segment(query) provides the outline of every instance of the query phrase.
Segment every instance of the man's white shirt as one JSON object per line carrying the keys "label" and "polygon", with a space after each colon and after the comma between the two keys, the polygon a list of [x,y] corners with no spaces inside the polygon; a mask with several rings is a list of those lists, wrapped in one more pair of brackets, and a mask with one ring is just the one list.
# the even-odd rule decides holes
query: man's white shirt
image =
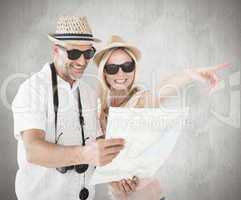
{"label": "man's white shirt", "polygon": [[[63,175],[54,168],[48,168],[29,163],[26,159],[26,154],[21,135],[22,131],[30,129],[40,129],[45,131],[45,140],[52,143],[55,143],[55,125],[54,121],[55,117],[54,112],[52,87],[51,76],[51,71],[49,63],[46,63],[40,72],[35,74],[21,84],[16,96],[13,101],[12,106],[14,121],[14,135],[18,142],[18,164],[19,168],[17,172],[15,184],[16,193],[19,200],[51,200],[55,199],[62,200],[75,200],[79,199],[79,193],[84,184],[84,174],[79,174],[73,170],[69,171]],[[57,76],[59,101],[57,135],[63,134],[59,137],[58,144],[69,145],[73,145],[82,144],[81,129],[79,121],[78,97],[77,93],[78,87],[80,91],[83,115],[85,122],[84,131],[85,133],[86,143],[94,141],[97,136],[101,135],[97,115],[97,98],[94,90],[90,88],[87,84],[80,80],[76,81],[71,88],[69,83]],[[89,166],[88,170],[85,174],[85,187],[89,190],[90,194],[88,200],[93,199],[95,194],[94,187],[89,185],[89,182],[94,170],[94,166]]]}

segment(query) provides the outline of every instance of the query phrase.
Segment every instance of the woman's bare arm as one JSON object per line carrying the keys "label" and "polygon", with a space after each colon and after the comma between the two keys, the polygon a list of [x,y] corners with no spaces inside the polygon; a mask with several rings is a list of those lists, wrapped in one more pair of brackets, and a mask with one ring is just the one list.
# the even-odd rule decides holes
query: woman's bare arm
{"label": "woman's bare arm", "polygon": [[229,64],[220,64],[215,66],[206,68],[201,68],[185,70],[183,73],[175,75],[161,82],[157,87],[155,91],[157,92],[159,99],[160,103],[161,102],[177,92],[183,87],[194,80],[195,80],[203,82],[207,82],[211,88],[215,88],[219,81],[219,77],[217,75],[217,71],[232,66]]}

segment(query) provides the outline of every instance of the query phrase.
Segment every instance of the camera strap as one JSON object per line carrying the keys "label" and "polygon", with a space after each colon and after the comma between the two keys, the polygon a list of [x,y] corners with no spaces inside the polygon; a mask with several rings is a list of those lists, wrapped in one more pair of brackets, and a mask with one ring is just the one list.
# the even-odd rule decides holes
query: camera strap
{"label": "camera strap", "polygon": [[[53,100],[54,109],[55,119],[54,121],[55,125],[55,142],[56,144],[58,140],[57,133],[57,128],[58,110],[59,104],[58,91],[57,74],[56,69],[53,62],[50,64],[51,72],[52,82]],[[82,107],[80,95],[79,87],[77,88],[78,100],[79,118],[79,122],[81,127],[82,143],[83,147],[85,144],[84,127],[84,118],[82,114]]]}

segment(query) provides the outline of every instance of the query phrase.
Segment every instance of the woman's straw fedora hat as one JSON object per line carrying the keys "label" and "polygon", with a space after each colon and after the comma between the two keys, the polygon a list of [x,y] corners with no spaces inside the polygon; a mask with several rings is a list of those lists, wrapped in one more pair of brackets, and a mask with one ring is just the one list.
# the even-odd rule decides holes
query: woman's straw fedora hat
{"label": "woman's straw fedora hat", "polygon": [[94,58],[94,60],[97,65],[97,67],[100,63],[104,55],[110,51],[111,50],[117,48],[126,48],[128,50],[135,56],[136,60],[139,60],[141,56],[141,54],[140,50],[131,44],[123,40],[120,36],[114,35],[110,37],[110,39],[106,46],[98,52],[97,53]]}

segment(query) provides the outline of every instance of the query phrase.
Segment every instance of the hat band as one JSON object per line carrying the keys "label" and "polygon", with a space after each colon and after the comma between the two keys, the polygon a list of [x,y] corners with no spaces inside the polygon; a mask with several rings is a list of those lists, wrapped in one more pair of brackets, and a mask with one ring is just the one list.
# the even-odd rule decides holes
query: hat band
{"label": "hat band", "polygon": [[84,40],[93,41],[94,39],[93,40],[93,35],[91,34],[54,34],[54,37],[59,40]]}

